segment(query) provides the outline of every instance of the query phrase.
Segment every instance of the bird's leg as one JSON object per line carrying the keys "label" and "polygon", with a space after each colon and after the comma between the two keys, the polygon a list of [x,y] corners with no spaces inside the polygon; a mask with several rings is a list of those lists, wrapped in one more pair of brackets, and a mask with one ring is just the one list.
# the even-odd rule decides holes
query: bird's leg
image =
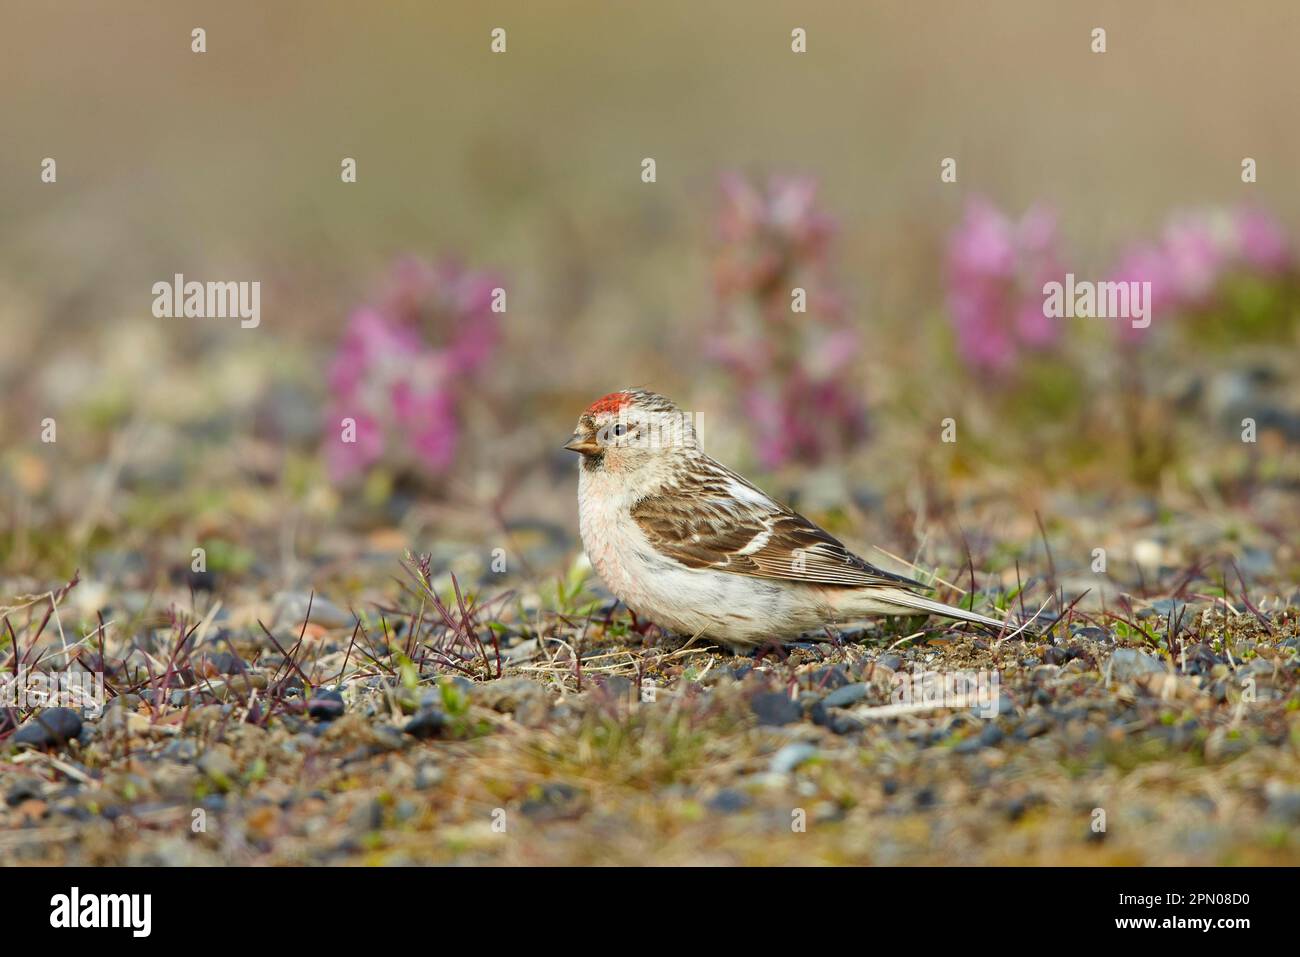
{"label": "bird's leg", "polygon": [[647,619],[642,621],[633,608],[628,607],[628,612],[631,619],[629,630],[640,635],[644,638],[652,627],[657,627],[655,624]]}

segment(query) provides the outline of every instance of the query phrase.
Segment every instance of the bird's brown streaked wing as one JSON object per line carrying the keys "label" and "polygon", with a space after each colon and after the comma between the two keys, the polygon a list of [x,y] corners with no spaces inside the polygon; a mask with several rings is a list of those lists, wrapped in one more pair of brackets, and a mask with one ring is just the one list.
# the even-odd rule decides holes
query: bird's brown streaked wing
{"label": "bird's brown streaked wing", "polygon": [[762,504],[719,498],[692,498],[688,503],[679,496],[645,497],[632,508],[632,516],[653,547],[684,565],[758,577],[841,586],[898,585],[923,588],[920,582],[874,567],[847,549],[842,543],[803,516],[770,500]]}

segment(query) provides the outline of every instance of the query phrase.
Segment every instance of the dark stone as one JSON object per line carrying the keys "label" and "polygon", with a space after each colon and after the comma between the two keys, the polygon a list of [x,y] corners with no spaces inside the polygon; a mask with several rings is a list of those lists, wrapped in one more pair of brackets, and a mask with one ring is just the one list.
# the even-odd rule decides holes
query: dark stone
{"label": "dark stone", "polygon": [[310,717],[320,721],[332,721],[342,716],[345,711],[344,699],[341,693],[331,690],[318,690],[307,703],[307,710]]}
{"label": "dark stone", "polygon": [[1019,726],[1014,735],[1017,739],[1026,740],[1036,737],[1048,732],[1052,726],[1050,721],[1040,716],[1035,716],[1027,719]]}
{"label": "dark stone", "polygon": [[740,791],[728,788],[719,791],[707,802],[707,806],[712,810],[720,813],[729,814],[741,811],[748,807],[751,803],[749,796]]}
{"label": "dark stone", "polygon": [[225,675],[241,674],[247,669],[241,658],[229,651],[220,651],[206,655],[206,660],[217,673]]}
{"label": "dark stone", "polygon": [[89,820],[93,817],[92,813],[86,807],[73,803],[65,802],[56,806],[55,810],[59,813],[71,818],[79,822],[85,822]]}
{"label": "dark stone", "polygon": [[189,587],[195,591],[213,592],[216,587],[216,576],[214,572],[208,571],[201,571],[197,572],[192,570],[186,571],[186,582]]}
{"label": "dark stone", "polygon": [[1273,817],[1291,824],[1300,824],[1300,790],[1292,790],[1279,793],[1270,798],[1268,806],[1268,813]]}
{"label": "dark stone", "polygon": [[858,718],[848,714],[833,714],[829,723],[830,730],[837,735],[844,735],[859,732],[865,728],[865,722]]}
{"label": "dark stone", "polygon": [[1048,648],[1044,654],[1044,659],[1047,664],[1060,666],[1068,662],[1070,658],[1069,654],[1063,649],[1054,646]]}
{"label": "dark stone", "polygon": [[877,659],[876,663],[879,667],[886,668],[893,671],[897,671],[902,667],[903,659],[898,654],[888,653]]}
{"label": "dark stone", "polygon": [[813,671],[810,677],[810,689],[820,691],[831,691],[842,687],[850,683],[849,678],[841,666],[823,667]]}
{"label": "dark stone", "polygon": [[195,741],[188,739],[179,739],[169,742],[160,753],[161,757],[183,763],[194,761],[198,756],[198,746]]}
{"label": "dark stone", "polygon": [[41,782],[35,779],[23,778],[16,782],[6,794],[6,804],[11,807],[17,806],[24,801],[41,797]]}
{"label": "dark stone", "polygon": [[1003,740],[1003,734],[996,724],[989,724],[977,735],[967,738],[954,747],[955,753],[972,753],[986,747],[996,746]]}
{"label": "dark stone", "polygon": [[80,734],[82,727],[82,719],[75,709],[63,708],[48,708],[30,718],[13,736],[13,742],[20,745],[27,745],[42,749],[60,748]]}
{"label": "dark stone", "polygon": [[1028,811],[1045,803],[1043,798],[1039,795],[1033,793],[1013,799],[1004,807],[1007,819],[1014,822],[1023,817]]}
{"label": "dark stone", "polygon": [[823,704],[827,707],[846,707],[855,703],[866,697],[868,693],[867,685],[861,683],[854,683],[835,689],[823,699]]}
{"label": "dark stone", "polygon": [[421,740],[439,737],[448,723],[447,715],[436,708],[423,708],[404,726],[403,732]]}
{"label": "dark stone", "polygon": [[800,707],[785,694],[780,692],[760,692],[751,699],[751,707],[761,725],[780,726],[799,721],[802,715]]}

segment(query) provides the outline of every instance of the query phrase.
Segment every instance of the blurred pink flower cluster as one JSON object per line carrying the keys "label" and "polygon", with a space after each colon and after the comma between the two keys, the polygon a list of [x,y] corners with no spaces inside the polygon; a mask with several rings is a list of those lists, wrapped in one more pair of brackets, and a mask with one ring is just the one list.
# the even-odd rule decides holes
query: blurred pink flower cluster
{"label": "blurred pink flower cluster", "polygon": [[[334,481],[343,481],[382,461],[396,469],[407,468],[434,475],[446,472],[456,455],[463,408],[498,344],[500,329],[492,298],[500,282],[488,273],[468,270],[451,261],[434,264],[408,257],[394,267],[389,292],[375,303],[360,307],[352,313],[327,373],[331,398],[325,445],[328,468]],[[355,421],[354,442],[341,437],[347,419]]]}
{"label": "blurred pink flower cluster", "polygon": [[1265,277],[1279,277],[1292,269],[1292,254],[1286,232],[1273,216],[1257,209],[1241,208],[1229,210],[1206,210],[1181,213],[1171,218],[1156,241],[1135,245],[1125,252],[1111,278],[1121,281],[1151,281],[1152,312],[1197,310],[1210,305],[1225,278],[1232,275],[1249,274]]}
{"label": "blurred pink flower cluster", "polygon": [[1026,353],[1050,349],[1057,340],[1061,329],[1055,321],[1044,316],[1043,284],[1062,277],[1058,249],[1058,236],[1055,214],[1041,207],[1032,208],[1016,222],[984,199],[972,199],[965,209],[964,218],[948,239],[946,263],[947,299],[961,360],[973,370],[998,376],[1008,376]]}
{"label": "blurred pink flower cluster", "polygon": [[[816,206],[816,182],[809,177],[773,176],[763,188],[734,173],[723,177],[717,223],[719,242],[715,262],[715,286],[719,309],[719,322],[709,346],[709,355],[728,372],[743,414],[753,433],[760,463],[772,469],[794,460],[813,465],[851,446],[866,434],[867,414],[862,389],[846,379],[861,349],[857,332],[845,317],[844,302],[829,274],[828,255],[836,231],[833,222]],[[796,289],[804,292],[796,312]]]}

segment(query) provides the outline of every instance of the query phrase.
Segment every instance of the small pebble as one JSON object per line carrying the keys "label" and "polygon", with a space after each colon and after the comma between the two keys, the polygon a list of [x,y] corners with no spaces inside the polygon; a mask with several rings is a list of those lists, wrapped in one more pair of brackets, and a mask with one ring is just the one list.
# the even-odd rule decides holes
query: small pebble
{"label": "small pebble", "polygon": [[1118,648],[1111,656],[1109,666],[1112,679],[1122,681],[1130,680],[1143,675],[1163,672],[1167,670],[1163,663],[1151,655],[1138,649],[1128,648]]}
{"label": "small pebble", "polygon": [[861,700],[868,695],[868,687],[862,683],[852,683],[836,689],[826,696],[823,700],[823,704],[828,707],[847,707]]}
{"label": "small pebble", "polygon": [[345,704],[342,694],[337,691],[321,689],[317,691],[307,703],[307,710],[310,717],[320,721],[334,721],[345,713]]}
{"label": "small pebble", "polygon": [[770,764],[770,771],[779,774],[788,774],[804,763],[816,756],[818,752],[814,745],[804,742],[797,742],[782,747],[774,756]]}
{"label": "small pebble", "polygon": [[751,709],[758,718],[760,725],[773,726],[781,726],[798,721],[802,717],[802,712],[798,704],[790,699],[788,695],[780,692],[760,692],[751,699]]}
{"label": "small pebble", "polygon": [[82,719],[75,709],[65,708],[48,708],[31,717],[13,736],[13,742],[20,745],[26,745],[45,750],[53,748],[61,748],[80,734],[82,727]]}
{"label": "small pebble", "polygon": [[423,708],[403,728],[403,732],[421,740],[439,737],[442,733],[447,723],[447,714],[435,708]]}
{"label": "small pebble", "polygon": [[729,814],[741,811],[748,807],[752,802],[748,795],[741,791],[735,789],[727,788],[719,791],[706,803],[709,808],[719,813]]}

